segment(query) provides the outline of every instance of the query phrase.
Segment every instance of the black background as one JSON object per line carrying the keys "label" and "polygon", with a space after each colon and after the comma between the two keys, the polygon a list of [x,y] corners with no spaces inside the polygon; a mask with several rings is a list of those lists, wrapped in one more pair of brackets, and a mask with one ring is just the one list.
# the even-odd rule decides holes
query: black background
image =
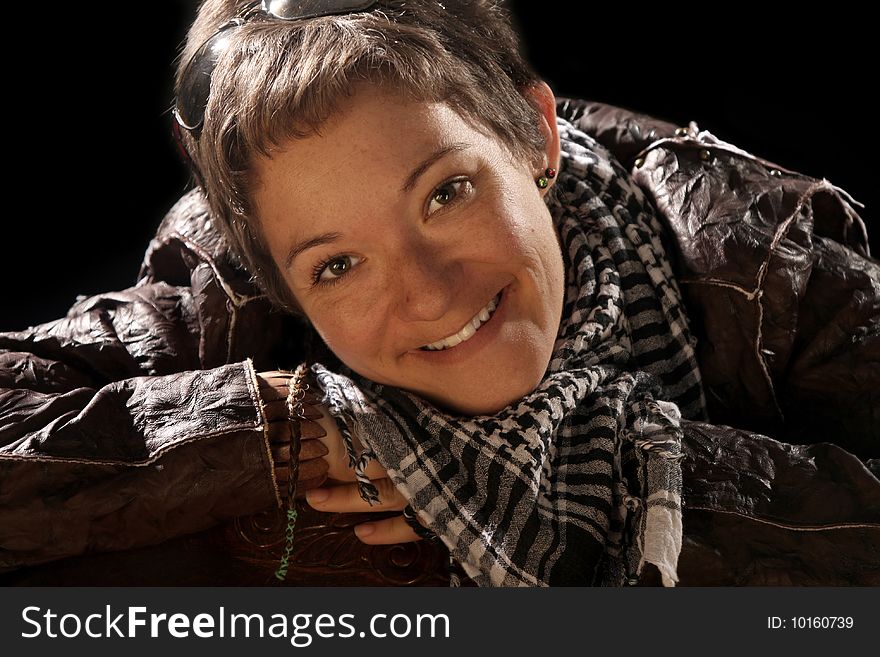
{"label": "black background", "polygon": [[[196,10],[191,0],[165,0],[159,3],[114,3],[56,15],[10,15],[6,25],[8,34],[21,30],[26,46],[6,47],[6,190],[0,241],[0,330],[16,330],[62,316],[77,296],[132,286],[145,248],[166,210],[187,187],[188,177],[170,138],[171,79],[175,55]],[[875,241],[876,185],[869,182],[878,141],[870,98],[876,85],[875,42],[867,15],[835,3],[787,15],[770,14],[771,5],[706,4],[700,9],[670,2],[647,10],[632,3],[542,3],[523,1],[511,2],[531,61],[558,94],[589,98],[635,109],[683,125],[692,120],[724,140],[787,167],[830,180],[867,206],[861,212]]]}

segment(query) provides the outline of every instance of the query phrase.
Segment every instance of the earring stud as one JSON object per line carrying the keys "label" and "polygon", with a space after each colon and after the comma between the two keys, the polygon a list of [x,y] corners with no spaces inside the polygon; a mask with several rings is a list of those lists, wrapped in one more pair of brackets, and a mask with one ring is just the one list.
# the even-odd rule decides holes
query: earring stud
{"label": "earring stud", "polygon": [[556,176],[556,169],[548,167],[543,174],[536,179],[536,183],[538,187],[542,189],[547,188],[549,184],[549,180]]}

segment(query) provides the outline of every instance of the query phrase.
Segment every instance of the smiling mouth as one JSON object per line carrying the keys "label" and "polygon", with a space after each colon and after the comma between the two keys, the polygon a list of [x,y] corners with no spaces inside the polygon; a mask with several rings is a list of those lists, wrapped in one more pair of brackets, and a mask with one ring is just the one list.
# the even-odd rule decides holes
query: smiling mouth
{"label": "smiling mouth", "polygon": [[482,309],[458,332],[441,340],[419,348],[423,351],[438,351],[448,349],[453,347],[468,340],[476,334],[477,330],[491,318],[499,304],[502,292],[500,292]]}

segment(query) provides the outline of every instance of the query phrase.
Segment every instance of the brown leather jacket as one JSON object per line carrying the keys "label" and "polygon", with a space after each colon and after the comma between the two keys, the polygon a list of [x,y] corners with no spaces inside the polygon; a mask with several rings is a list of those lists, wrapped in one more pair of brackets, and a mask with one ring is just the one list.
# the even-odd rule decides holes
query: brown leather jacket
{"label": "brown leather jacket", "polygon": [[[679,564],[680,585],[880,584],[880,404],[875,397],[880,385],[880,264],[869,256],[863,221],[834,186],[751,156],[691,125],[682,127],[601,103],[561,100],[558,112],[606,145],[651,196],[669,226],[668,244],[691,315],[713,423],[685,422],[683,548]],[[64,319],[0,336],[0,574],[5,584],[262,584],[270,582],[281,546],[281,525],[255,371],[294,367],[305,356],[307,328],[292,318],[273,311],[219,239],[200,197],[191,191],[169,212],[147,251],[136,287],[77,301]],[[319,514],[301,504],[290,584],[446,584],[444,549],[424,542],[388,547],[363,547],[350,531],[356,516]],[[657,584],[657,572],[647,568],[639,585]]]}

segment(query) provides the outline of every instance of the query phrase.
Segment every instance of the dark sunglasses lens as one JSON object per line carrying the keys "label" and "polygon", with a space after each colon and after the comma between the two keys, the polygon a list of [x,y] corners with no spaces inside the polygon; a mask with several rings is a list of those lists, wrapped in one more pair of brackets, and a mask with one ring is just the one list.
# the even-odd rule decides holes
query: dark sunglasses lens
{"label": "dark sunglasses lens", "polygon": [[176,107],[178,121],[189,130],[195,130],[202,124],[210,90],[211,76],[221,55],[228,46],[231,35],[230,29],[226,28],[220,31],[205,43],[192,59],[181,81]]}
{"label": "dark sunglasses lens", "polygon": [[[219,31],[203,45],[189,63],[182,79],[175,108],[175,114],[179,124],[196,135],[203,122],[211,85],[211,76],[222,53],[227,49],[232,28],[240,26],[245,20],[239,18],[234,20]],[[290,20],[363,11],[375,5],[378,0],[262,0],[262,11],[277,19]]]}
{"label": "dark sunglasses lens", "polygon": [[263,10],[270,15],[280,19],[290,20],[363,11],[376,4],[376,0],[263,0]]}

